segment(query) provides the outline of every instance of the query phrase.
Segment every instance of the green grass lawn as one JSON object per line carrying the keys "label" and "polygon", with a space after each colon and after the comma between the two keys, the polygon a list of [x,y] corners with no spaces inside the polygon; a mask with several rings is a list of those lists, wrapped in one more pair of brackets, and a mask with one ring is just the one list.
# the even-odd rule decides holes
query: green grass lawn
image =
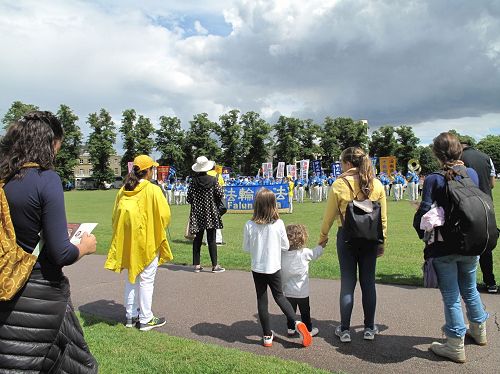
{"label": "green grass lawn", "polygon": [[[416,285],[422,285],[423,243],[419,240],[412,226],[413,217],[415,210],[408,201],[395,202],[391,200],[388,203],[388,240],[386,244],[385,255],[377,262],[377,282]],[[111,240],[111,214],[117,190],[106,191],[73,191],[65,193],[66,207],[68,222],[99,222],[95,231],[98,241],[98,253],[106,254]],[[243,224],[250,218],[250,214],[226,214],[223,219],[224,225],[223,235],[226,245],[219,247],[219,262],[228,269],[250,270],[250,256],[241,250]],[[173,262],[179,264],[192,264],[192,244],[183,238],[189,211],[189,205],[179,206],[171,206],[172,218],[169,230],[169,239],[174,257]],[[307,225],[310,235],[309,246],[314,246],[319,236],[319,231],[326,203],[315,203],[307,202],[303,204],[294,203],[294,214],[281,214],[285,224],[300,223]],[[330,241],[322,257],[310,265],[310,273],[311,277],[338,279],[340,274],[335,248],[336,229],[334,225],[330,233]],[[208,266],[210,262],[206,245],[202,250],[202,263]],[[500,187],[493,189],[495,205],[500,208]],[[497,249],[494,253],[494,269],[500,269],[500,256]],[[497,221],[500,225],[500,214],[497,214]]]}
{"label": "green grass lawn", "polygon": [[86,340],[92,352],[99,364],[99,373],[126,373],[143,374],[156,373],[174,373],[193,374],[204,373],[208,374],[233,373],[267,373],[272,374],[276,373],[319,374],[328,372],[314,368],[307,364],[292,361],[288,361],[271,356],[261,356],[250,353],[182,338],[174,337],[154,331],[145,333],[135,329],[128,329],[117,323],[103,321],[87,315],[80,315],[80,321],[84,330]]}

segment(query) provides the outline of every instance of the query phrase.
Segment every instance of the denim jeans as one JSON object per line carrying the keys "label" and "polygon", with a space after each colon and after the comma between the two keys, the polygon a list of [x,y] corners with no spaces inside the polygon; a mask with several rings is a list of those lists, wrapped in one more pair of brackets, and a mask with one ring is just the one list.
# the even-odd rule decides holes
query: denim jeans
{"label": "denim jeans", "polygon": [[444,304],[445,322],[444,332],[446,336],[455,338],[464,336],[466,332],[460,296],[463,299],[466,306],[467,317],[470,322],[481,323],[485,321],[489,315],[485,311],[478,291],[476,285],[476,271],[478,263],[478,256],[449,255],[447,256],[434,258],[434,266],[438,278],[439,288],[441,292]]}
{"label": "denim jeans", "polygon": [[341,324],[342,331],[350,328],[351,317],[354,301],[354,291],[356,286],[358,269],[359,267],[359,278],[362,294],[362,303],[364,314],[364,326],[373,329],[376,306],[376,295],[375,276],[377,253],[376,244],[362,241],[354,244],[347,244],[344,239],[343,227],[339,227],[337,235],[337,251],[340,268],[341,278],[340,304]]}

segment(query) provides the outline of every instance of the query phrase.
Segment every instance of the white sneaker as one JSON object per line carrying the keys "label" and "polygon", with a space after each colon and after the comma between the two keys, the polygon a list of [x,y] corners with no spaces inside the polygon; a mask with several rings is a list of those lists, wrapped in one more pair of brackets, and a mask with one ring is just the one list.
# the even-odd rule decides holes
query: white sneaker
{"label": "white sneaker", "polygon": [[373,329],[367,328],[364,329],[363,338],[366,340],[374,340],[375,336],[375,335],[379,333],[378,327],[375,324]]}
{"label": "white sneaker", "polygon": [[310,335],[313,337],[317,335],[319,333],[319,329],[315,327],[314,326],[310,332]]}
{"label": "white sneaker", "polygon": [[345,330],[343,331],[342,332],[341,327],[340,325],[336,327],[335,331],[335,335],[339,337],[341,342],[346,343],[351,342],[351,338],[349,330]]}
{"label": "white sneaker", "polygon": [[287,332],[288,336],[295,336],[296,334],[296,333],[295,329],[288,329]]}
{"label": "white sneaker", "polygon": [[271,329],[271,336],[263,336],[263,346],[266,347],[272,347],[272,344],[274,336],[274,333]]}

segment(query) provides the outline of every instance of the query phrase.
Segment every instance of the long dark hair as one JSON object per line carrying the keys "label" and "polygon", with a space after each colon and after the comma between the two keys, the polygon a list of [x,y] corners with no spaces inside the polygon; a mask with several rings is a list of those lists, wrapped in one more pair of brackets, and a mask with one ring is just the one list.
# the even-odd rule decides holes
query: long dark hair
{"label": "long dark hair", "polygon": [[459,139],[454,134],[447,132],[443,132],[436,137],[433,141],[432,150],[437,159],[442,163],[443,167],[446,172],[445,178],[448,180],[454,179],[458,174],[458,172],[452,168],[461,158],[463,150],[462,146]]}
{"label": "long dark hair", "polygon": [[127,191],[133,191],[139,183],[139,181],[145,177],[151,168],[140,170],[139,166],[135,165],[134,166],[132,170],[126,177],[124,183],[124,189]]}
{"label": "long dark hair", "polygon": [[20,119],[9,126],[5,135],[0,142],[0,179],[6,180],[12,178],[22,178],[24,174],[21,170],[22,166],[29,162],[37,163],[42,170],[54,169],[54,162],[55,158],[54,141],[62,141],[64,131],[60,121],[51,112],[45,111],[32,111],[25,115]]}
{"label": "long dark hair", "polygon": [[372,163],[369,157],[361,148],[357,147],[349,147],[342,152],[340,157],[343,162],[350,162],[354,167],[358,168],[358,172],[360,181],[360,187],[362,192],[368,197],[373,189],[373,181],[375,177],[373,170]]}

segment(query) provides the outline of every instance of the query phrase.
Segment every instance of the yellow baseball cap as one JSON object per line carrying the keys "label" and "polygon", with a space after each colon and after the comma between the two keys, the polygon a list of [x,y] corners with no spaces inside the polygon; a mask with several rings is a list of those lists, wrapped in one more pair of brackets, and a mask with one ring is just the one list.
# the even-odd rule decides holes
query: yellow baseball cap
{"label": "yellow baseball cap", "polygon": [[152,166],[157,167],[160,165],[152,159],[152,158],[147,155],[140,155],[136,157],[135,156],[134,163],[133,161],[134,166],[138,166],[140,171],[151,168]]}

